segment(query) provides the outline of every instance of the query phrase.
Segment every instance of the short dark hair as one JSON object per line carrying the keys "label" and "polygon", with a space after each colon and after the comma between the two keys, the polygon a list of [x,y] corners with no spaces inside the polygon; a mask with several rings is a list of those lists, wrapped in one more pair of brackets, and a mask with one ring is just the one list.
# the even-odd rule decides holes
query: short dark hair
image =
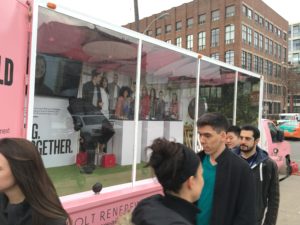
{"label": "short dark hair", "polygon": [[91,73],[92,77],[93,78],[99,75],[101,73],[96,70],[98,69],[93,69]]}
{"label": "short dark hair", "polygon": [[253,136],[255,140],[259,138],[260,138],[260,132],[258,128],[252,125],[246,125],[242,127],[241,130],[242,132],[242,130],[251,131],[253,132]]}
{"label": "short dark hair", "polygon": [[235,134],[235,135],[239,137],[240,136],[241,128],[238,126],[233,125],[229,127],[226,131],[226,133],[231,132]]}
{"label": "short dark hair", "polygon": [[216,131],[218,132],[225,131],[228,129],[229,123],[226,117],[220,113],[216,112],[209,112],[211,113],[206,113],[201,116],[198,120],[197,123],[197,127],[210,126]]}

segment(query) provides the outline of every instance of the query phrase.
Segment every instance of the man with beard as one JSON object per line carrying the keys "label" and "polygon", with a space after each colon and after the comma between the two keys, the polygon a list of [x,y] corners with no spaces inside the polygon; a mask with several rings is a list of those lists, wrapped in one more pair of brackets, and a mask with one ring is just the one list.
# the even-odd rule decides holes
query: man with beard
{"label": "man with beard", "polygon": [[246,125],[241,128],[240,139],[240,147],[234,151],[237,154],[243,159],[247,161],[254,174],[256,195],[256,211],[257,219],[256,225],[275,225],[277,219],[279,204],[279,188],[278,169],[276,163],[268,156],[267,152],[263,150],[257,146],[260,138],[260,132],[257,127],[250,125]]}
{"label": "man with beard", "polygon": [[203,151],[199,151],[199,156],[202,162],[203,169],[204,187],[197,204],[201,211],[197,216],[197,225],[255,225],[255,195],[253,174],[246,162],[237,156],[225,146],[226,138],[226,132],[229,123],[225,116],[219,113],[205,113],[197,120],[197,127],[200,141]]}

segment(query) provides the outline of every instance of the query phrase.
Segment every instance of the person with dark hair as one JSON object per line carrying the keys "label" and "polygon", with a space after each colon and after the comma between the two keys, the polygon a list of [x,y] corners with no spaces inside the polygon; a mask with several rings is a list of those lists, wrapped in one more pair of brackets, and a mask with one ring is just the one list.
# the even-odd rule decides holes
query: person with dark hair
{"label": "person with dark hair", "polygon": [[156,119],[159,120],[164,120],[165,116],[165,106],[166,104],[163,98],[163,91],[160,91],[159,93],[159,97],[157,101],[156,115]]}
{"label": "person with dark hair", "polygon": [[131,94],[131,89],[127,86],[122,86],[120,90],[118,100],[116,105],[115,114],[116,118],[119,119],[128,119],[128,115],[129,115],[131,101],[129,98]]}
{"label": "person with dark hair", "polygon": [[202,169],[199,158],[197,156],[194,151],[179,143],[171,142],[165,139],[159,138],[154,140],[151,146],[146,148],[152,150],[150,159],[146,166],[150,166],[153,170],[157,179],[163,188],[164,196],[160,195],[160,194],[149,197],[139,202],[132,214],[132,222],[136,225],[168,225],[175,224],[190,225],[195,224],[196,214],[200,211],[193,203],[198,199],[202,189],[203,184]]}
{"label": "person with dark hair", "polygon": [[275,225],[277,219],[279,206],[279,202],[280,196],[279,187],[278,170],[277,165],[268,155],[268,153],[257,146],[260,138],[260,132],[258,128],[254,126],[250,125],[246,125],[241,128],[240,139],[240,148],[233,151],[248,163],[253,173],[255,182],[256,204],[256,225]]}
{"label": "person with dark hair", "polygon": [[238,148],[239,147],[240,139],[240,132],[241,130],[239,126],[235,126],[233,125],[228,128],[226,132],[226,145],[228,149],[234,150]]}
{"label": "person with dark hair", "polygon": [[150,99],[149,114],[149,119],[151,120],[155,120],[156,118],[157,101],[156,94],[156,90],[153,88],[150,89],[150,93],[149,97]]}
{"label": "person with dark hair", "polygon": [[42,55],[37,55],[36,60],[35,80],[35,94],[38,95],[44,95],[49,96],[53,95],[53,92],[44,82],[45,77],[47,69],[47,64],[44,56]]}
{"label": "person with dark hair", "polygon": [[150,107],[150,98],[148,92],[148,90],[146,86],[143,86],[141,91],[140,106],[140,119],[143,120],[147,120],[149,119]]}
{"label": "person with dark hair", "polygon": [[67,221],[71,224],[70,218],[65,210],[64,210],[58,197],[54,186],[49,177],[44,166],[40,155],[33,143],[25,139],[15,138],[4,138],[0,140],[0,225],[66,225]]}
{"label": "person with dark hair", "polygon": [[197,204],[201,211],[197,216],[197,225],[255,225],[255,208],[254,183],[253,176],[249,167],[246,162],[238,157],[225,146],[226,138],[226,133],[229,123],[225,116],[219,113],[205,113],[197,120],[197,126],[200,142],[203,149],[198,154],[202,162],[204,182],[204,187]]}
{"label": "person with dark hair", "polygon": [[106,77],[104,76],[103,76],[100,82],[100,88],[102,104],[102,108],[101,111],[106,118],[109,118],[109,98],[108,85],[108,81]]}
{"label": "person with dark hair", "polygon": [[115,110],[118,98],[119,97],[120,87],[118,84],[118,81],[119,77],[117,73],[114,73],[113,77],[113,81],[112,82],[108,84],[109,102],[109,110],[112,117],[115,113]]}
{"label": "person with dark hair", "polygon": [[99,85],[102,78],[102,74],[96,71],[98,70],[94,69],[91,74],[91,81],[89,81],[84,84],[83,83],[82,92],[82,98],[86,101],[92,104],[96,107],[101,110],[102,108],[102,101],[100,89],[100,85]]}

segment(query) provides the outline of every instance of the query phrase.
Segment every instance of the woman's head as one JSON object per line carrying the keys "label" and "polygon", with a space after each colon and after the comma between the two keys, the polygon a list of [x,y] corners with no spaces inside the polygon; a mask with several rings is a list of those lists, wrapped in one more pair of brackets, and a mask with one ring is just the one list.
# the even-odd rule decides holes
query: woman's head
{"label": "woman's head", "polygon": [[121,87],[119,94],[119,96],[122,96],[126,98],[131,96],[131,91],[129,87],[128,86],[125,86]]}
{"label": "woman's head", "polygon": [[100,87],[107,88],[108,86],[108,81],[106,77],[104,76],[103,76],[100,82]]}
{"label": "woman's head", "polygon": [[[39,153],[35,146],[29,140],[18,138],[5,138],[0,140],[0,160],[1,162],[0,167],[6,167],[7,171],[6,175],[8,176],[10,181],[6,181],[6,184],[3,185],[2,181],[3,177],[0,176],[0,191],[6,194],[9,199],[8,193],[12,193],[13,188],[17,186],[24,196],[27,202],[31,205],[33,213],[34,221],[45,222],[45,218],[66,218],[67,214],[62,207],[57,196],[55,189],[46,171]],[[47,191],[44,190],[46,186]],[[2,162],[7,162],[3,164]]]}
{"label": "woman's head", "polygon": [[171,142],[163,138],[155,139],[151,146],[147,147],[152,150],[152,153],[150,159],[147,165],[148,166],[152,167],[157,178],[164,190],[164,192],[174,193],[180,195],[184,192],[188,194],[190,198],[187,200],[195,201],[199,198],[203,185],[202,170],[199,157],[190,149],[183,145],[179,143]]}

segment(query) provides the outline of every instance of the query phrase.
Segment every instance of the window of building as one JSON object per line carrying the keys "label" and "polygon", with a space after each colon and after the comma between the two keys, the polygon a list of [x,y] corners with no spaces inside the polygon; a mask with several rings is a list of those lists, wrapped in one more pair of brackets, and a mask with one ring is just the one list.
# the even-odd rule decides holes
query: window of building
{"label": "window of building", "polygon": [[242,11],[243,15],[247,16],[247,7],[244,5],[242,5]]}
{"label": "window of building", "polygon": [[186,39],[186,43],[187,49],[192,51],[193,49],[193,35],[187,35]]}
{"label": "window of building", "polygon": [[277,34],[277,32],[278,30],[276,26],[274,26],[274,34],[278,35]]}
{"label": "window of building", "polygon": [[257,24],[259,21],[259,15],[256,13],[254,13],[254,19]]}
{"label": "window of building", "polygon": [[186,24],[187,28],[191,28],[193,25],[193,18],[188,18],[186,22]]}
{"label": "window of building", "polygon": [[220,54],[218,53],[212,53],[211,56],[211,58],[218,60],[220,59]]}
{"label": "window of building", "polygon": [[200,24],[204,24],[206,21],[206,14],[202,14],[198,16],[198,23]]}
{"label": "window of building", "polygon": [[265,22],[265,27],[267,31],[269,28],[269,23],[266,19]]}
{"label": "window of building", "polygon": [[176,30],[181,30],[182,26],[182,22],[181,21],[177,21],[176,24]]}
{"label": "window of building", "polygon": [[298,64],[300,63],[300,54],[298,53],[294,53],[293,56],[293,63]]}
{"label": "window of building", "polygon": [[247,17],[250,19],[252,19],[252,10],[248,8],[247,9]]}
{"label": "window of building", "polygon": [[206,45],[206,32],[199,32],[198,35],[198,50],[202,50],[205,49]]}
{"label": "window of building", "polygon": [[172,28],[171,24],[167,24],[169,25],[165,25],[165,33],[170,33],[172,29]]}
{"label": "window of building", "polygon": [[252,29],[248,27],[247,28],[247,41],[250,46],[252,42]]}
{"label": "window of building", "polygon": [[258,48],[258,36],[259,36],[257,32],[255,30],[254,32],[254,47],[257,48]]}
{"label": "window of building", "polygon": [[242,25],[242,39],[243,43],[246,43],[247,41],[247,27],[244,25]]}
{"label": "window of building", "polygon": [[259,48],[262,52],[263,48],[263,35],[261,34],[259,34]]}
{"label": "window of building", "polygon": [[268,70],[267,74],[270,76],[274,75],[273,74],[273,63],[269,61],[268,64]]}
{"label": "window of building", "polygon": [[269,54],[272,55],[273,53],[273,41],[269,39]]}
{"label": "window of building", "polygon": [[268,60],[264,60],[263,74],[267,75],[268,73],[268,67],[269,61]]}
{"label": "window of building", "polygon": [[281,31],[278,27],[277,32],[278,37],[281,37]]}
{"label": "window of building", "polygon": [[232,24],[225,27],[225,43],[227,44],[234,43],[235,31],[235,26]]}
{"label": "window of building", "polygon": [[245,69],[246,67],[246,57],[247,53],[244,51],[242,51],[241,60],[241,67]]}
{"label": "window of building", "polygon": [[270,21],[269,23],[269,31],[272,32],[273,32],[273,25]]}
{"label": "window of building", "polygon": [[234,51],[232,50],[228,51],[226,51],[225,54],[225,62],[229,64],[234,65]]}
{"label": "window of building", "polygon": [[182,47],[182,38],[181,37],[177,37],[175,43],[176,41],[176,46],[181,47]]}
{"label": "window of building", "polygon": [[277,43],[274,42],[273,47],[274,47],[273,54],[274,52],[274,57],[278,56],[277,55]]}
{"label": "window of building", "polygon": [[300,39],[297,39],[293,40],[293,51],[297,51],[300,50]]}
{"label": "window of building", "polygon": [[231,17],[235,15],[235,6],[234,5],[226,7],[226,17]]}
{"label": "window of building", "polygon": [[157,27],[159,28],[156,28],[156,36],[161,35],[162,30],[161,27]]}
{"label": "window of building", "polygon": [[172,44],[172,41],[169,39],[170,40],[166,40],[166,43]]}
{"label": "window of building", "polygon": [[263,60],[260,56],[258,59],[258,73],[261,74],[263,73]]}
{"label": "window of building", "polygon": [[252,69],[252,54],[250,53],[248,53],[244,51],[242,51],[241,60],[241,67],[243,68],[251,71]]}
{"label": "window of building", "polygon": [[263,26],[264,25],[264,21],[263,17],[259,16],[259,22],[260,26]]}
{"label": "window of building", "polygon": [[266,36],[265,39],[265,46],[264,44],[265,48],[265,53],[268,53],[269,45],[269,40]]}
{"label": "window of building", "polygon": [[219,46],[219,28],[215,28],[217,29],[212,29],[211,34],[211,47],[215,47]]}
{"label": "window of building", "polygon": [[255,56],[254,54],[254,68],[253,66],[254,72],[258,73],[258,56]]}
{"label": "window of building", "polygon": [[284,46],[283,48],[283,62],[287,62],[287,57],[286,59],[287,54],[287,50]]}
{"label": "window of building", "polygon": [[295,24],[297,25],[293,25],[293,36],[299,36],[300,34],[300,24]]}
{"label": "window of building", "polygon": [[212,11],[211,16],[211,21],[215,21],[219,20],[220,15],[220,11],[218,10],[214,10],[216,11]]}
{"label": "window of building", "polygon": [[252,54],[251,53],[247,53],[246,68],[247,70],[252,71]]}

